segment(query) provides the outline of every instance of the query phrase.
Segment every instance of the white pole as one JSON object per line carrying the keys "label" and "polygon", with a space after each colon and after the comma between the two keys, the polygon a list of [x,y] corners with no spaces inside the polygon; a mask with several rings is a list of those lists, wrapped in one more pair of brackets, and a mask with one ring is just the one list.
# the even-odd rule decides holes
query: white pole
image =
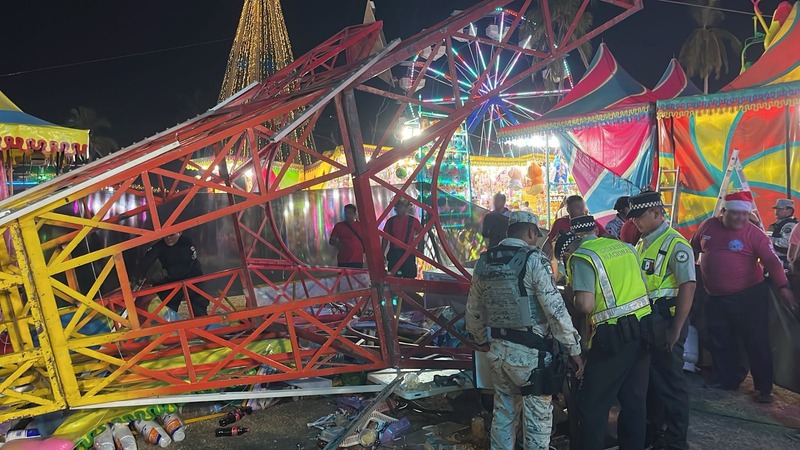
{"label": "white pole", "polygon": [[545,157],[545,186],[547,209],[547,226],[550,226],[552,224],[551,215],[552,215],[551,211],[550,180],[550,163],[549,140],[549,134],[550,133],[546,134]]}

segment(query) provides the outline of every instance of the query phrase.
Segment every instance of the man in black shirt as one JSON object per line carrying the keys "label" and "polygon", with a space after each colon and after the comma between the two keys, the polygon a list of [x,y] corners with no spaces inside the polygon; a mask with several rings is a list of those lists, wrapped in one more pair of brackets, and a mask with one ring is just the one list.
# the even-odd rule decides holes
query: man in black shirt
{"label": "man in black shirt", "polygon": [[[147,272],[158,259],[166,275],[163,280],[152,283],[156,286],[177,282],[203,275],[200,263],[197,259],[197,253],[195,247],[190,239],[183,236],[179,232],[168,235],[153,245],[145,254],[144,261],[140,264],[137,279],[143,281]],[[192,312],[196,316],[206,316],[209,300],[188,288]],[[181,288],[166,305],[171,309],[177,312],[179,305],[184,299],[184,294]]]}
{"label": "man in black shirt", "polygon": [[499,193],[493,197],[493,204],[494,210],[489,213],[484,217],[482,231],[482,235],[487,243],[487,248],[494,247],[507,237],[508,224],[509,224],[510,211],[506,207],[506,195]]}

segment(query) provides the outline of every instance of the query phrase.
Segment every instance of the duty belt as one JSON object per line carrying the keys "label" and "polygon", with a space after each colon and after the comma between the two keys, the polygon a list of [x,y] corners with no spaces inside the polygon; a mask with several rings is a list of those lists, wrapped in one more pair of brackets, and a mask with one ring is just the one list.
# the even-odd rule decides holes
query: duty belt
{"label": "duty belt", "polygon": [[672,316],[672,308],[676,307],[677,303],[677,289],[676,291],[676,295],[672,296],[652,297],[653,301],[652,306],[653,312],[657,312],[663,316]]}
{"label": "duty belt", "polygon": [[499,328],[491,328],[491,337],[494,339],[501,339],[545,352],[552,352],[552,339],[547,339],[534,333],[530,330],[523,331],[511,329]]}
{"label": "duty belt", "polygon": [[605,310],[593,315],[592,319],[595,324],[599,324],[611,320],[627,315],[631,314],[640,309],[651,305],[650,304],[647,296],[645,295],[630,302]]}

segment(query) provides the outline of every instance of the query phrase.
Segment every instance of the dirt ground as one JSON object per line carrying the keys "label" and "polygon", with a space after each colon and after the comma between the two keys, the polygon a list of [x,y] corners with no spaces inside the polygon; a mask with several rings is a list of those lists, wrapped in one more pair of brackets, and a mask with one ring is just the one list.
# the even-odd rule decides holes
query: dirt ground
{"label": "dirt ground", "polygon": [[[703,387],[703,380],[698,376],[691,376],[691,419],[689,437],[691,448],[707,450],[768,449],[800,449],[800,441],[791,439],[788,435],[800,436],[800,395],[777,387],[775,392],[776,402],[771,405],[762,405],[752,402],[753,388],[749,378],[737,392],[718,391]],[[237,425],[250,427],[253,432],[237,437],[215,438],[212,433],[218,424],[213,420],[188,425],[187,440],[169,446],[174,450],[238,449],[243,450],[269,449],[292,450],[317,448],[318,430],[308,430],[306,423],[335,411],[334,398],[306,398],[295,402],[290,400],[244,418]],[[480,413],[474,390],[452,400],[441,398],[429,400],[441,404],[427,409],[452,410],[449,414],[441,416],[411,411],[408,407],[394,417],[408,416],[414,430],[426,425],[450,421],[468,425],[473,417]],[[139,446],[144,449],[156,447]]]}

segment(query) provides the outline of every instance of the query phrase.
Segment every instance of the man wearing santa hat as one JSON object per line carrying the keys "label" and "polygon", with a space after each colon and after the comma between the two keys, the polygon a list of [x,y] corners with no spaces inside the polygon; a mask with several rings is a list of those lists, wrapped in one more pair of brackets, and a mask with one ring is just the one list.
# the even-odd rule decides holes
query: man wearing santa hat
{"label": "man wearing santa hat", "polygon": [[721,216],[708,219],[701,224],[691,241],[695,254],[703,254],[699,261],[704,286],[709,295],[707,304],[708,332],[710,337],[714,371],[718,382],[717,387],[727,390],[736,390],[747,375],[747,370],[738,352],[738,341],[742,342],[747,353],[754,385],[758,393],[755,400],[765,403],[772,403],[773,364],[769,340],[768,321],[769,288],[764,276],[764,268],[769,274],[769,280],[778,291],[781,298],[790,309],[794,309],[796,304],[781,262],[773,250],[771,242],[764,232],[749,222],[749,215],[753,207],[753,198],[749,190],[725,195]]}

